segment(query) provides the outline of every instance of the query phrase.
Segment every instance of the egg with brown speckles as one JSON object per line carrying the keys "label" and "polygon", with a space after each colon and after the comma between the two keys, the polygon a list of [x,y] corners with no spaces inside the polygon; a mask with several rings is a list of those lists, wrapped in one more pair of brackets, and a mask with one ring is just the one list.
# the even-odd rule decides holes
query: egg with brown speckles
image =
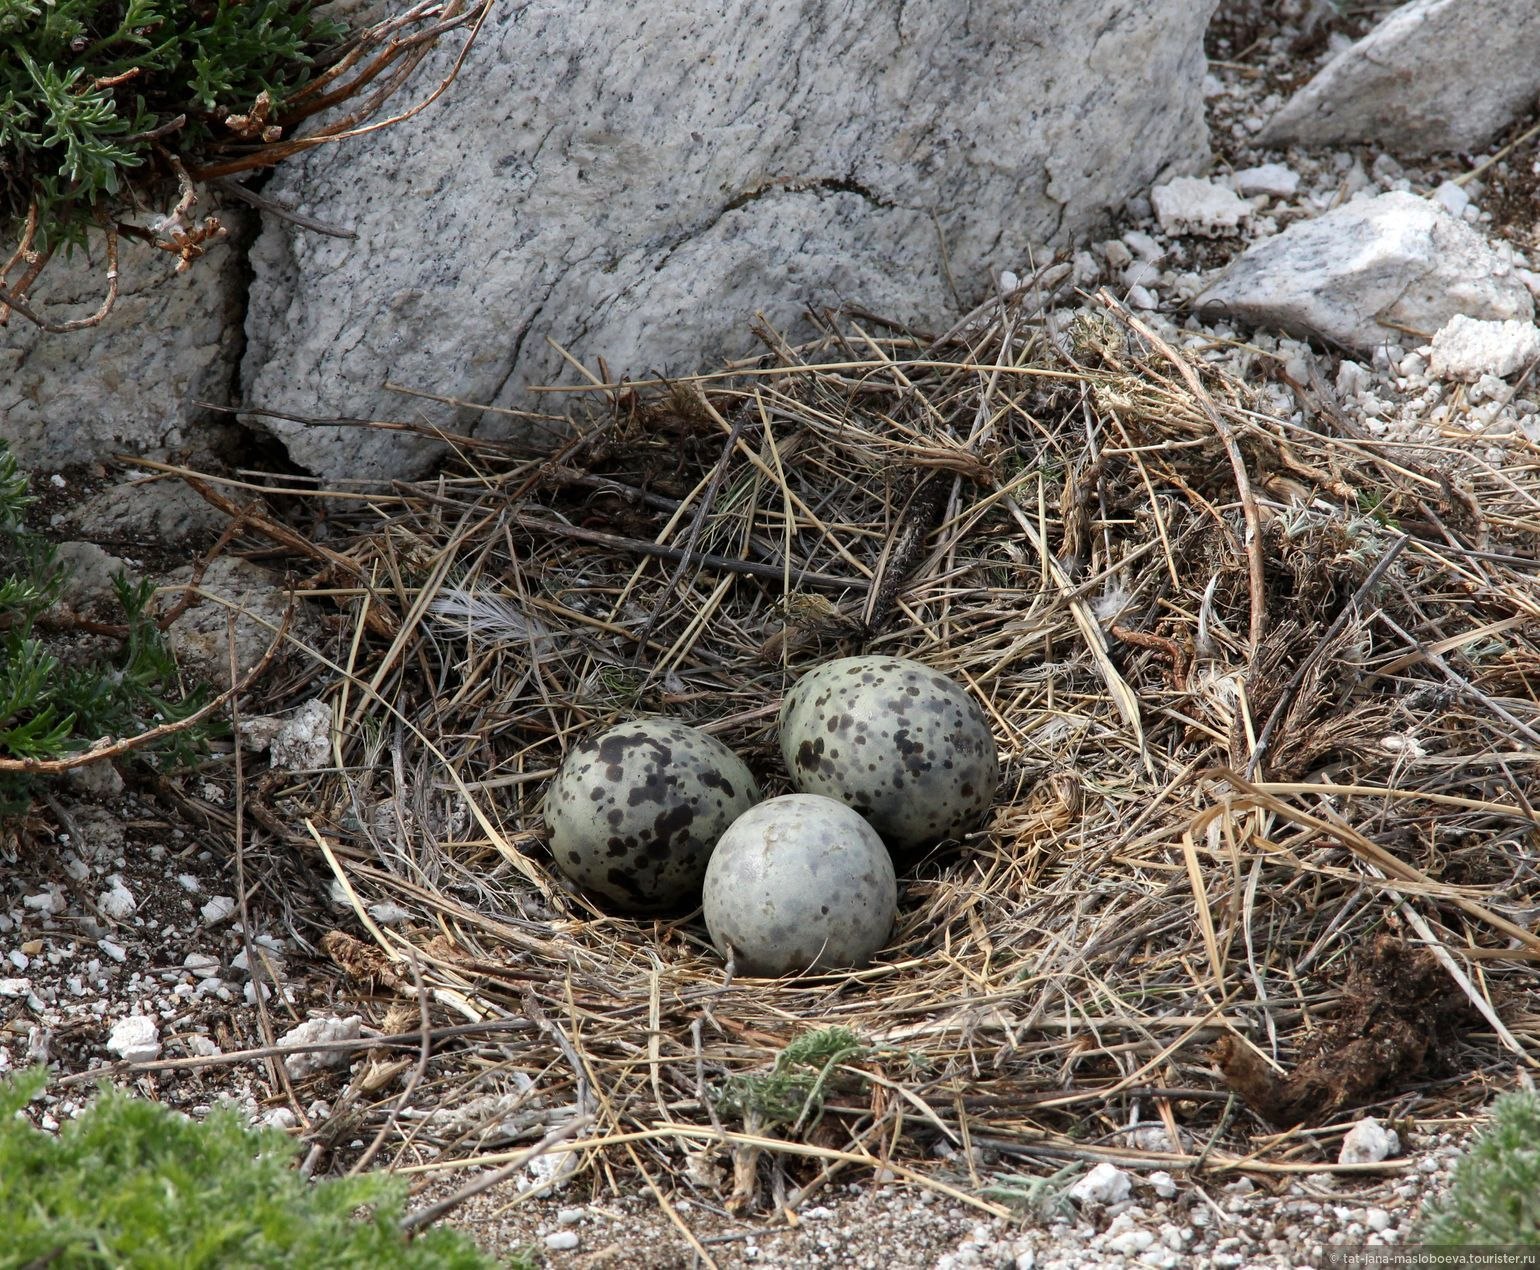
{"label": "egg with brown speckles", "polygon": [[719,740],[689,725],[663,718],[643,718],[609,728],[571,748],[547,791],[544,809],[553,859],[564,875],[620,911],[652,912],[696,904],[711,851],[723,831],[761,798],[759,788],[743,761]]}
{"label": "egg with brown speckles", "polygon": [[768,800],[746,811],[723,834],[708,864],[703,891],[704,916],[713,945],[743,974],[767,978],[808,970],[863,967],[889,938],[896,914],[896,879],[889,851],[872,826],[844,804],[817,795],[789,794]]}
{"label": "egg with brown speckles", "polygon": [[807,673],[785,696],[779,718],[779,747],[796,790],[827,796],[851,807],[871,823],[892,850],[899,853],[957,837],[979,826],[994,797],[999,773],[996,746],[983,710],[959,683],[920,662],[892,656],[868,655],[832,660]]}

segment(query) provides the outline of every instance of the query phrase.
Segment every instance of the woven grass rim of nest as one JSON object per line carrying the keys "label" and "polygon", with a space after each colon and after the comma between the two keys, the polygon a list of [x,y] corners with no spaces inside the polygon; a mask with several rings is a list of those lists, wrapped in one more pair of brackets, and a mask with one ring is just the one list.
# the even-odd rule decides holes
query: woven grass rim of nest
{"label": "woven grass rim of nest", "polygon": [[[819,338],[795,348],[764,326],[765,357],[691,379],[592,387],[563,449],[531,460],[506,443],[457,437],[458,465],[442,475],[328,502],[334,548],[314,549],[315,576],[346,627],[310,676],[334,710],[334,768],[256,782],[260,821],[333,872],[351,907],[326,945],[349,975],[378,989],[386,1030],[423,1059],[393,1094],[350,1092],[351,1114],[379,1125],[400,1168],[497,1161],[563,1124],[572,1131],[531,1194],[584,1170],[602,1187],[632,1168],[739,1208],[803,1200],[836,1175],[864,1169],[939,1189],[989,1211],[988,1170],[1112,1158],[1128,1167],[1289,1172],[1335,1167],[1334,1129],[1293,1139],[1251,1092],[1309,1058],[1312,1118],[1331,1125],[1353,1108],[1433,1116],[1474,1106],[1493,1074],[1537,1061],[1535,768],[1540,759],[1540,601],[1533,584],[1540,532],[1540,466],[1524,438],[1379,440],[1360,434],[1307,385],[1284,384],[1300,409],[1280,417],[1276,358],[1192,336],[1178,348],[1104,294],[1063,324],[1034,304],[1030,283],[939,335],[823,314]],[[988,825],[903,870],[895,936],[869,969],[772,981],[728,978],[696,914],[654,921],[614,917],[564,889],[544,849],[539,795],[574,738],[637,713],[666,713],[717,734],[747,760],[769,796],[785,789],[772,731],[784,688],[821,659],[856,651],[904,652],[954,675],[985,705],[1003,757],[1003,782]],[[1373,936],[1391,940],[1443,994],[1393,1035],[1425,1034],[1421,1052],[1334,1077],[1322,1027],[1384,978],[1354,971]],[[791,1071],[793,1096],[746,1097],[742,1080],[783,1076],[798,1043],[835,1056]]]}

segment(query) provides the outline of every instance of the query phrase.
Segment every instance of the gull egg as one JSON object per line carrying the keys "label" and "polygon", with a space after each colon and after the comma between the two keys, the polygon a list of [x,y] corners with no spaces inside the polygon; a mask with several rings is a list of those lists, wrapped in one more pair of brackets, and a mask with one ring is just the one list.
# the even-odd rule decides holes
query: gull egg
{"label": "gull egg", "polygon": [[554,862],[569,879],[622,910],[647,913],[696,903],[712,848],[724,830],[760,799],[759,788],[744,763],[723,743],[693,727],[665,718],[642,718],[610,728],[577,744],[565,757],[547,793],[544,810]]}
{"label": "gull egg", "polygon": [[793,784],[799,791],[827,796],[850,806],[869,821],[893,851],[902,852],[959,836],[977,826],[991,804],[999,778],[995,743],[983,710],[960,684],[920,662],[892,656],[870,655],[836,659],[812,669],[786,694],[779,717],[779,745]]}
{"label": "gull egg", "polygon": [[745,975],[771,977],[812,969],[860,968],[890,937],[896,912],[896,880],[890,854],[877,832],[849,807],[818,795],[790,794],[761,802],[734,821],[719,841],[707,869],[703,893],[704,916],[713,945]]}

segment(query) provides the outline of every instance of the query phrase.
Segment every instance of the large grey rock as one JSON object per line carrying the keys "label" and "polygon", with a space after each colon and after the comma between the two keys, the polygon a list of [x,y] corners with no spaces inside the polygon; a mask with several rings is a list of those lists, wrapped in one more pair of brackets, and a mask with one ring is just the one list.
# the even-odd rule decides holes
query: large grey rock
{"label": "large grey rock", "polygon": [[[556,380],[565,368],[549,337],[591,366],[602,355],[613,373],[681,372],[751,346],[747,325],[757,311],[785,330],[808,305],[857,301],[894,317],[936,320],[954,308],[946,264],[966,302],[985,295],[991,270],[1022,267],[1030,248],[1063,244],[1163,173],[1193,171],[1208,155],[1201,105],[1202,35],[1215,0],[979,0],[962,9],[947,0],[751,3],[573,0],[495,7],[458,80],[438,103],[410,121],[341,146],[320,148],[280,169],[265,193],[358,233],[355,242],[319,236],[270,220],[257,241],[243,380],[251,405],[297,415],[429,420],[462,429],[481,420],[385,390],[385,380],[469,401],[528,407],[527,384]],[[397,434],[268,422],[298,462],[329,478],[406,474],[423,467],[433,444]],[[445,48],[424,66],[425,84],[449,65]]]}
{"label": "large grey rock", "polygon": [[1407,345],[1410,330],[1421,344],[1457,314],[1488,320],[1530,319],[1535,311],[1532,297],[1513,269],[1477,232],[1433,202],[1408,193],[1394,192],[1354,201],[1253,245],[1195,300],[1201,312],[1224,312],[1254,326],[1280,328],[1297,335],[1320,336],[1365,353],[1385,343]]}
{"label": "large grey rock", "polygon": [[1264,144],[1324,145],[1365,142],[1410,156],[1478,148],[1534,103],[1540,91],[1540,4],[1533,0],[1413,0],[1390,13],[1367,36],[1335,56],[1270,120],[1260,137]]}
{"label": "large grey rock", "polygon": [[[183,275],[175,274],[172,255],[128,240],[120,246],[121,294],[101,325],[63,334],[48,334],[16,313],[0,331],[0,433],[25,467],[58,468],[120,453],[161,454],[193,442],[209,412],[195,405],[196,400],[229,405],[241,343],[244,282],[239,242],[249,221],[240,208],[220,212],[234,239],[217,243]],[[39,278],[33,297],[43,316],[60,323],[89,316],[99,307],[106,287],[101,242],[96,239],[92,256],[56,257]]]}

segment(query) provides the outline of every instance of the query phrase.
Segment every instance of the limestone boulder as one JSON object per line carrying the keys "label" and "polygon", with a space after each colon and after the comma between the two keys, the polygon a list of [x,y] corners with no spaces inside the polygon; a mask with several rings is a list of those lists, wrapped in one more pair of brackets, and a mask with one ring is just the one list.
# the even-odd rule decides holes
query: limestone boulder
{"label": "limestone boulder", "polygon": [[1540,5],[1533,0],[1414,0],[1392,11],[1369,34],[1335,56],[1276,113],[1260,136],[1264,144],[1328,145],[1366,143],[1409,156],[1479,148],[1535,103],[1540,91]]}
{"label": "limestone boulder", "polygon": [[[158,456],[197,443],[214,418],[199,402],[230,405],[243,340],[241,330],[245,296],[243,241],[250,220],[241,208],[219,212],[233,233],[183,274],[175,273],[173,256],[127,240],[120,246],[120,296],[101,324],[62,334],[49,334],[16,313],[0,331],[0,434],[25,467],[57,468],[104,458],[120,452]],[[99,238],[90,251],[52,260],[33,291],[34,308],[51,321],[66,322],[90,316],[100,307],[106,288],[106,267]]]}
{"label": "limestone boulder", "polygon": [[1363,353],[1382,345],[1422,344],[1457,314],[1488,321],[1531,320],[1534,310],[1533,298],[1511,264],[1476,231],[1435,202],[1403,191],[1357,199],[1311,220],[1301,222],[1248,248],[1196,298],[1201,313],[1224,313],[1255,326],[1281,329],[1296,335],[1321,337]]}
{"label": "limestone boulder", "polygon": [[[386,384],[519,410],[535,403],[528,387],[560,379],[568,369],[552,340],[591,368],[602,357],[612,374],[682,373],[748,348],[755,313],[794,335],[805,307],[857,302],[897,318],[935,321],[987,293],[992,270],[1023,268],[1030,251],[1066,244],[1160,177],[1195,171],[1208,156],[1201,97],[1202,37],[1215,0],[980,0],[963,10],[942,0],[855,0],[845,5],[572,0],[568,3],[496,6],[450,91],[411,120],[340,146],[321,147],[279,169],[264,194],[358,235],[354,240],[324,237],[269,217],[255,245],[242,386],[252,407],[303,416],[409,420],[507,434],[530,425],[401,395]],[[262,419],[300,464],[327,478],[411,475],[432,459],[434,443],[398,434]],[[442,48],[423,66],[424,84],[447,72],[454,50]]]}

